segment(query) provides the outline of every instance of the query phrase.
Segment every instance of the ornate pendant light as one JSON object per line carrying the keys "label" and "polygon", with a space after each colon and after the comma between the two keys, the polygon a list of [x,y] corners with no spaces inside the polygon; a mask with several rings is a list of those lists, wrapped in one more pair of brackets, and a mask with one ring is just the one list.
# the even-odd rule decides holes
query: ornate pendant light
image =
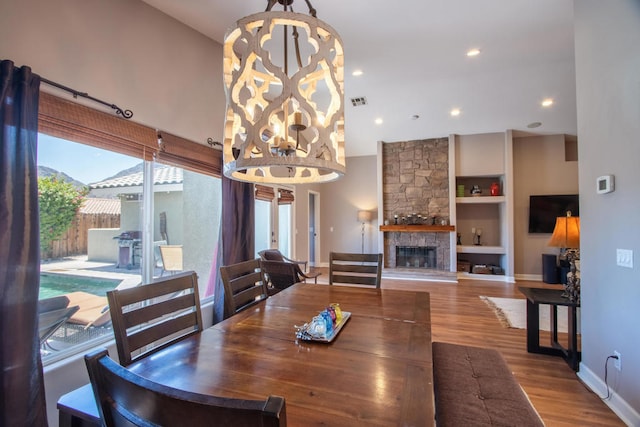
{"label": "ornate pendant light", "polygon": [[[224,74],[227,104],[223,149],[224,173],[227,177],[246,182],[295,184],[328,182],[340,178],[345,172],[344,133],[344,65],[342,41],[334,29],[316,17],[316,11],[307,0],[310,16],[293,12],[292,6],[293,0],[268,0],[266,11],[241,18],[226,35],[224,45]],[[271,11],[276,2],[284,6],[284,11]],[[290,59],[289,45],[293,46]]]}

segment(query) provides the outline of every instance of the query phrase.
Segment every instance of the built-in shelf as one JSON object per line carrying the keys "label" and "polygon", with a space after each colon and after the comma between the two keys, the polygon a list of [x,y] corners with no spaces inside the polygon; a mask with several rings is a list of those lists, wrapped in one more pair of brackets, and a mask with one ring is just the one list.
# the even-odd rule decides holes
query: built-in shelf
{"label": "built-in shelf", "polygon": [[488,254],[506,254],[506,251],[504,247],[499,246],[467,245],[456,245],[456,253],[465,253]]}
{"label": "built-in shelf", "polygon": [[455,226],[451,225],[380,225],[380,231],[387,232],[455,232]]}
{"label": "built-in shelf", "polygon": [[477,197],[456,197],[456,203],[461,204],[481,204],[488,203],[486,204],[497,203],[501,203],[506,201],[505,196],[479,196]]}

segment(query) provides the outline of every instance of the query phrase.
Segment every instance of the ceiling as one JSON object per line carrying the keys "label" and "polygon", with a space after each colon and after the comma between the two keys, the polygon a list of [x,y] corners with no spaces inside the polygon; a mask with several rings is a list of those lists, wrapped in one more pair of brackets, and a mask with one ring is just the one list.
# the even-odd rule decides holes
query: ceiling
{"label": "ceiling", "polygon": [[[573,29],[573,0],[408,0],[396,2],[376,0],[311,0],[319,18],[333,27],[342,37],[345,53],[345,143],[347,156],[375,155],[377,141],[389,142],[488,132],[502,132],[508,129],[539,134],[577,134]],[[241,17],[265,10],[267,0],[145,0],[143,1],[221,43],[227,30]],[[299,0],[292,3],[296,13],[309,13],[305,1]],[[350,98],[365,97],[368,105],[353,107]],[[480,48],[480,55],[468,58],[465,53],[472,48]],[[555,101],[551,107],[541,107],[541,101],[550,97]],[[453,117],[449,112],[454,108],[460,109],[460,115]],[[535,130],[526,127],[532,122],[541,122]],[[362,70],[362,77],[352,77],[353,70]],[[282,10],[277,4],[273,10]],[[382,124],[374,123],[380,117]]]}

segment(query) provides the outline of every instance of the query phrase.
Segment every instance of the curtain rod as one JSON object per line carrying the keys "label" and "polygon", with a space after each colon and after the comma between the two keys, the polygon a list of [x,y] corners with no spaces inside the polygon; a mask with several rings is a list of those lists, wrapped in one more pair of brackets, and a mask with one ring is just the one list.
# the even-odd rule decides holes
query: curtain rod
{"label": "curtain rod", "polygon": [[133,112],[129,109],[123,110],[115,104],[111,104],[105,101],[96,98],[89,95],[85,92],[80,92],[76,90],[55,82],[49,80],[42,77],[40,78],[41,82],[42,82],[68,92],[72,94],[75,99],[79,96],[107,106],[115,110],[116,114],[120,115],[124,118],[129,119],[133,116]]}

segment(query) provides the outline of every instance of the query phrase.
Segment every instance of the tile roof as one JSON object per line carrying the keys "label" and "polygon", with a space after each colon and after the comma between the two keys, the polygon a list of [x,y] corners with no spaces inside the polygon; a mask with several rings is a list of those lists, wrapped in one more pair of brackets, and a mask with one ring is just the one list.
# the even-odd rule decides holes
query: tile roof
{"label": "tile roof", "polygon": [[85,214],[103,214],[120,215],[121,211],[121,202],[119,198],[114,199],[94,198],[86,198],[80,208],[80,213]]}
{"label": "tile roof", "polygon": [[[143,172],[139,172],[124,176],[103,181],[91,184],[89,188],[113,188],[124,187],[141,186],[143,182]],[[165,184],[179,184],[183,182],[183,169],[171,166],[163,166],[161,167],[157,167],[154,171],[154,185]]]}

